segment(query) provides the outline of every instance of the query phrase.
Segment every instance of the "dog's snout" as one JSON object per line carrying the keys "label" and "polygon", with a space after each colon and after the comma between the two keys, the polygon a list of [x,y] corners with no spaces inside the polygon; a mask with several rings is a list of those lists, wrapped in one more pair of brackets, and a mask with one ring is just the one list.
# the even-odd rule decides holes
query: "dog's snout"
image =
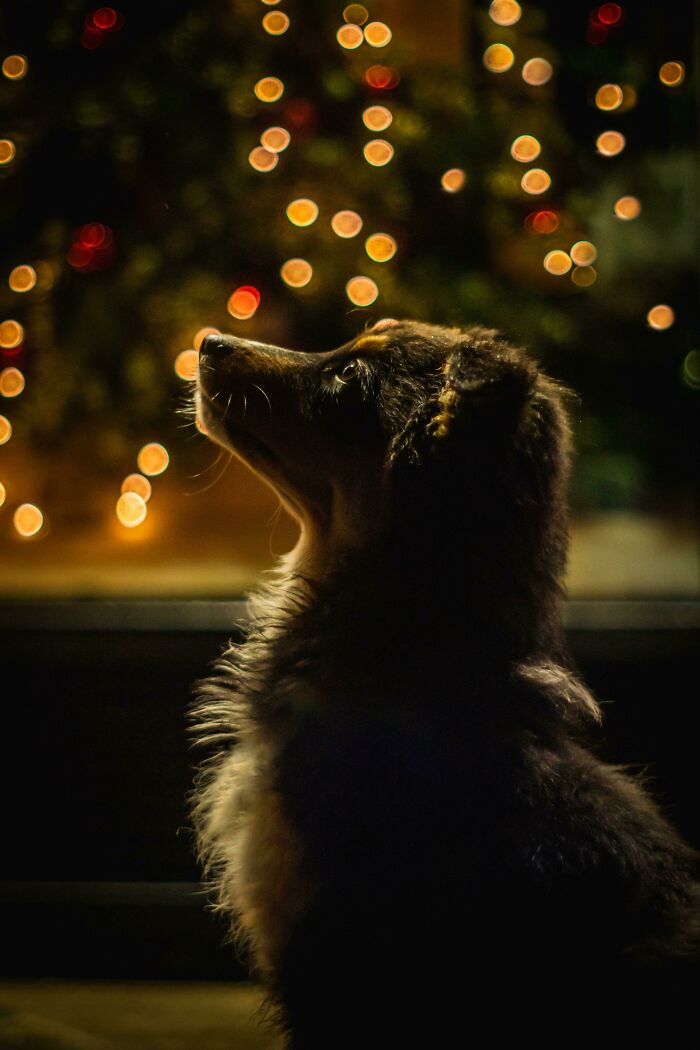
{"label": "dog's snout", "polygon": [[210,356],[220,355],[230,350],[223,336],[217,333],[205,336],[200,346],[200,354],[204,354]]}

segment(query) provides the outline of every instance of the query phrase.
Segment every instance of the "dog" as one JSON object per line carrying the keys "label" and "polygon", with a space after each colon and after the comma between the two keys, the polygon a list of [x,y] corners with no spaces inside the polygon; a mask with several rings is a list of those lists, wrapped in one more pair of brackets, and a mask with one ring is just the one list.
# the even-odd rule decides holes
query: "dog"
{"label": "dog", "polygon": [[386,319],[334,351],[304,353],[214,334],[202,343],[196,397],[200,429],[243,461],[274,490],[301,528],[298,542],[253,599],[244,641],[227,649],[198,688],[194,731],[210,751],[198,774],[192,809],[201,858],[219,904],[267,990],[290,1048],[449,1045],[457,1032],[536,1038],[547,1046],[618,1021],[629,1035],[632,1015],[643,1033],[664,991],[684,1003],[684,977],[697,971],[699,936],[696,856],[661,813],[635,775],[597,759],[589,743],[601,711],[568,657],[560,616],[568,538],[566,491],[570,460],[569,391],[493,331]]}

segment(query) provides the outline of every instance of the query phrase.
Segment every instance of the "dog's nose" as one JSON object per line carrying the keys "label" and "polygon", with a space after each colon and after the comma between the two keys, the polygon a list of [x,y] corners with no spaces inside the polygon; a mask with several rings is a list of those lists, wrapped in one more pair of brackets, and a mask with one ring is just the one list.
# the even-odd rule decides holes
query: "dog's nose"
{"label": "dog's nose", "polygon": [[202,341],[200,347],[200,354],[204,354],[210,356],[220,355],[231,348],[226,343],[225,338],[219,334],[208,334]]}

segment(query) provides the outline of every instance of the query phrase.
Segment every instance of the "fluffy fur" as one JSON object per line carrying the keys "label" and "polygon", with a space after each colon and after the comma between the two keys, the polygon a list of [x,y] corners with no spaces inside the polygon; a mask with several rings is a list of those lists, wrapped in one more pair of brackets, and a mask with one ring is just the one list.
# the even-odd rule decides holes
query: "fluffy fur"
{"label": "fluffy fur", "polygon": [[[405,322],[382,325],[328,354],[299,354],[227,337],[208,341],[202,358],[198,395],[203,426],[271,483],[301,525],[301,539],[253,600],[243,643],[227,649],[199,689],[195,730],[211,753],[201,768],[193,808],[201,855],[221,908],[270,993],[291,1048],[447,1045],[449,1033],[488,1023],[491,1036],[533,1035],[548,1046],[574,1027],[643,1019],[673,992],[682,1004],[684,980],[697,961],[699,936],[694,857],[632,774],[597,760],[586,740],[600,720],[600,709],[567,658],[560,613],[567,542],[566,488],[570,448],[565,391],[524,354],[484,329],[457,330]],[[270,402],[250,408],[255,385]]]}

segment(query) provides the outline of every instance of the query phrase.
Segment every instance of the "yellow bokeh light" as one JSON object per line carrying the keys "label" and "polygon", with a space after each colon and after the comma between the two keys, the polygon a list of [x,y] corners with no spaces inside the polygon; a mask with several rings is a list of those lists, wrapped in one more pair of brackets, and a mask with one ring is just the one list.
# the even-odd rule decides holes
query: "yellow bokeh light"
{"label": "yellow bokeh light", "polygon": [[565,251],[556,249],[547,253],[543,261],[544,268],[551,274],[557,276],[561,276],[568,272],[572,266],[572,261],[569,255]]}
{"label": "yellow bokeh light", "polygon": [[300,258],[294,258],[286,261],[281,268],[280,272],[283,280],[289,287],[298,288],[304,287],[309,284],[313,275],[313,269],[309,262]]}
{"label": "yellow bokeh light", "polygon": [[518,136],[512,143],[510,151],[513,158],[522,163],[529,163],[536,159],[541,153],[541,146],[538,140],[534,136],[527,134]]}
{"label": "yellow bokeh light", "polygon": [[260,296],[256,289],[251,286],[241,286],[232,293],[227,302],[227,310],[229,314],[238,320],[249,320],[256,312],[260,303]]}
{"label": "yellow bokeh light", "polygon": [[641,211],[641,203],[635,196],[623,196],[616,201],[614,207],[614,214],[620,219],[627,221],[632,220],[638,217]]}
{"label": "yellow bokeh light", "polygon": [[357,48],[363,43],[364,39],[363,31],[358,25],[352,24],[344,24],[338,30],[336,36],[338,42],[344,49],[353,50]]}
{"label": "yellow bokeh light", "polygon": [[319,212],[318,206],[313,200],[306,198],[300,198],[292,201],[287,207],[286,214],[290,222],[294,225],[301,227],[306,227],[312,225],[317,219]]}
{"label": "yellow bokeh light", "polygon": [[678,61],[671,61],[663,64],[659,71],[659,78],[662,84],[673,87],[678,86],[685,80],[685,67],[683,63]]}
{"label": "yellow bokeh light", "polygon": [[6,498],[6,490],[4,485],[0,482],[0,508],[4,505]]}
{"label": "yellow bokeh light", "polygon": [[193,346],[196,351],[200,350],[202,342],[207,335],[216,335],[221,333],[216,327],[207,326],[198,330],[195,335],[193,341]]}
{"label": "yellow bokeh light", "polygon": [[116,505],[116,514],[118,519],[121,524],[128,528],[132,528],[141,524],[145,519],[147,515],[147,508],[145,500],[136,492],[132,491],[127,491],[120,496]]}
{"label": "yellow bokeh light", "polygon": [[40,261],[36,265],[36,284],[37,290],[44,292],[50,290],[53,286],[60,273],[60,266],[55,262]]}
{"label": "yellow bokeh light", "polygon": [[367,128],[373,131],[382,131],[389,127],[393,119],[393,114],[387,107],[379,105],[373,105],[364,110],[362,117],[364,123]]}
{"label": "yellow bokeh light", "polygon": [[525,82],[532,86],[541,86],[549,82],[553,74],[553,67],[549,61],[541,57],[534,57],[526,62],[523,66],[522,71],[522,77]]}
{"label": "yellow bokeh light", "polygon": [[675,319],[675,315],[673,309],[669,306],[665,304],[657,304],[648,311],[647,317],[647,321],[651,328],[658,330],[665,330],[672,326]]}
{"label": "yellow bokeh light", "polygon": [[551,177],[544,169],[534,168],[528,170],[523,176],[521,180],[521,186],[524,191],[533,195],[537,195],[545,192],[551,187]]}
{"label": "yellow bokeh light", "polygon": [[12,435],[12,426],[9,420],[4,416],[0,414],[0,445],[7,443],[10,439]]}
{"label": "yellow bokeh light", "polygon": [[22,393],[25,387],[25,378],[22,372],[16,367],[8,367],[0,371],[0,395],[9,398],[15,397]]}
{"label": "yellow bokeh light", "polygon": [[483,65],[490,71],[496,73],[503,73],[511,69],[515,61],[515,56],[511,48],[502,43],[494,43],[487,48],[483,55]]}
{"label": "yellow bokeh light", "polygon": [[199,356],[197,351],[193,349],[187,349],[180,352],[177,356],[174,363],[174,370],[177,376],[184,380],[193,380],[197,377]]}
{"label": "yellow bokeh light", "polygon": [[23,78],[26,74],[28,70],[28,62],[25,56],[17,54],[7,56],[3,61],[2,66],[2,71],[5,77],[11,80],[18,80]]}
{"label": "yellow bokeh light", "polygon": [[361,230],[363,225],[363,221],[359,214],[350,210],[342,210],[333,215],[331,222],[331,226],[335,234],[342,238],[351,238],[356,236]]}
{"label": "yellow bokeh light", "polygon": [[466,173],[463,169],[457,168],[451,168],[444,172],[441,177],[441,186],[446,192],[453,193],[459,192],[464,186],[466,182]]}
{"label": "yellow bokeh light", "polygon": [[593,242],[582,240],[575,243],[571,248],[569,253],[574,264],[579,267],[586,267],[592,265],[595,261],[597,257],[597,250]]}
{"label": "yellow bokeh light", "polygon": [[586,266],[584,267],[575,267],[572,272],[571,279],[574,284],[580,287],[589,287],[594,284],[597,278],[597,273],[593,266]]}
{"label": "yellow bokeh light", "polygon": [[9,286],[14,292],[23,293],[29,291],[36,285],[37,277],[36,272],[32,266],[26,265],[21,265],[14,268],[11,272],[8,280]]}
{"label": "yellow bokeh light", "polygon": [[363,152],[365,158],[370,165],[375,166],[383,166],[390,162],[394,155],[394,148],[388,141],[381,139],[375,139],[368,142],[365,146]]}
{"label": "yellow bokeh light", "polygon": [[346,23],[352,23],[358,25],[363,25],[367,20],[369,16],[368,10],[361,4],[354,3],[347,6],[343,11],[343,18]]}
{"label": "yellow bokeh light", "polygon": [[268,76],[260,79],[254,86],[254,93],[259,100],[266,103],[274,103],[282,97],[284,90],[284,84],[279,78],[272,76]]}
{"label": "yellow bokeh light", "polygon": [[391,41],[392,37],[391,29],[385,23],[378,21],[374,21],[366,25],[364,31],[364,38],[370,46],[377,48],[385,46]]}
{"label": "yellow bokeh light", "polygon": [[43,515],[40,509],[32,504],[27,503],[19,505],[13,514],[13,524],[16,531],[23,537],[30,537],[37,534],[42,528],[44,521]]}
{"label": "yellow bokeh light", "polygon": [[164,446],[158,443],[149,443],[142,447],[138,454],[137,461],[140,472],[149,476],[156,476],[162,474],[167,468],[169,464],[170,458],[168,453]]}
{"label": "yellow bokeh light", "polygon": [[493,22],[501,26],[509,26],[513,25],[519,21],[522,15],[521,5],[514,0],[493,0],[489,9],[489,15]]}
{"label": "yellow bokeh light", "polygon": [[283,127],[273,126],[265,130],[262,134],[260,139],[262,147],[273,153],[279,153],[285,150],[289,145],[291,138],[289,131]]}
{"label": "yellow bokeh light", "polygon": [[266,149],[262,146],[258,146],[251,151],[248,158],[251,167],[258,172],[265,173],[272,171],[277,166],[279,159],[277,154]]}
{"label": "yellow bokeh light", "polygon": [[122,483],[121,488],[121,493],[133,492],[139,495],[146,503],[150,499],[152,492],[152,487],[150,482],[143,474],[134,473],[127,476]]}
{"label": "yellow bokeh light", "polygon": [[595,103],[598,109],[605,111],[611,111],[620,107],[624,98],[624,94],[622,88],[617,84],[611,83],[607,83],[598,88],[595,98]]}
{"label": "yellow bokeh light", "polygon": [[624,149],[626,142],[625,138],[620,132],[614,131],[607,131],[600,134],[596,141],[596,146],[599,153],[604,156],[609,157],[617,155]]}
{"label": "yellow bokeh light", "polygon": [[266,4],[268,6],[274,6],[281,2],[281,0],[262,0],[262,3]]}
{"label": "yellow bokeh light", "polygon": [[0,165],[5,165],[10,163],[14,160],[16,153],[16,147],[12,141],[8,139],[0,139]]}
{"label": "yellow bokeh light", "polygon": [[287,14],[281,11],[269,12],[263,17],[262,22],[263,27],[268,34],[273,35],[281,35],[286,32],[290,24],[290,20]]}
{"label": "yellow bokeh light", "polygon": [[24,330],[21,324],[14,320],[7,320],[0,323],[0,346],[4,349],[12,349],[20,345],[24,338]]}
{"label": "yellow bokeh light", "polygon": [[384,233],[376,233],[369,236],[365,243],[365,249],[369,257],[374,261],[380,263],[386,262],[393,258],[397,250],[397,244],[393,237]]}
{"label": "yellow bokeh light", "polygon": [[348,281],[346,285],[346,294],[350,301],[355,305],[361,307],[366,307],[370,305],[377,299],[379,292],[378,285],[371,279],[364,276],[355,276]]}

